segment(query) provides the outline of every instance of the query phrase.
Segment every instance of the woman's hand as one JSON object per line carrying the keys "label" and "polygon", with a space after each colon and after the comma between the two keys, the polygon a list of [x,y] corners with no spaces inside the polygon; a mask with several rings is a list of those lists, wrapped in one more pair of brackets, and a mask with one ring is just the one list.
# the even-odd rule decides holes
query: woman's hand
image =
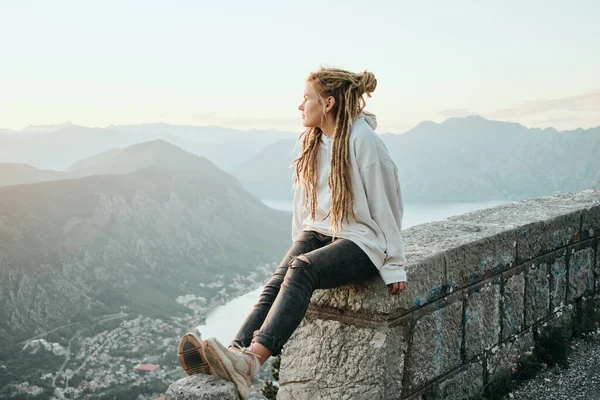
{"label": "woman's hand", "polygon": [[406,287],[406,282],[396,282],[387,285],[390,293],[391,295],[395,295],[401,293]]}

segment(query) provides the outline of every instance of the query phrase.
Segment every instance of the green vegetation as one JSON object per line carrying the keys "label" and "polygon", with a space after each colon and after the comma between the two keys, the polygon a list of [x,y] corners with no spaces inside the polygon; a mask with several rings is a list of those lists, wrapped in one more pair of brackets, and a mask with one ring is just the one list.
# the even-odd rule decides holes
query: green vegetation
{"label": "green vegetation", "polygon": [[[264,385],[261,391],[265,398],[271,400],[275,400],[278,390],[278,386],[274,385],[272,380],[267,380]],[[275,359],[271,365],[271,371],[274,381],[279,381],[279,372],[281,357],[279,354]]]}

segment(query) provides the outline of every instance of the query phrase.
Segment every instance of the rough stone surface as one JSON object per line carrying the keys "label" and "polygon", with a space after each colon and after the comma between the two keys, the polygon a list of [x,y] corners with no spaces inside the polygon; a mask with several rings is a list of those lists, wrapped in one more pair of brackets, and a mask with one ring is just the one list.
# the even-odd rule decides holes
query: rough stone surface
{"label": "rough stone surface", "polygon": [[202,374],[198,374],[178,380],[169,386],[165,396],[165,400],[240,400],[236,387],[232,382],[215,377],[211,375]]}
{"label": "rough stone surface", "polygon": [[562,250],[550,265],[550,281],[551,285],[550,290],[550,294],[551,308],[553,311],[565,305],[566,301],[567,275],[566,254],[566,250]]}
{"label": "rough stone surface", "polygon": [[573,247],[571,257],[569,261],[568,274],[568,303],[572,302],[583,295],[592,291],[594,286],[594,273],[593,269],[594,257],[594,252],[593,248],[589,247],[577,251]]}
{"label": "rough stone surface", "polygon": [[600,236],[600,205],[597,205],[588,209],[584,210],[582,217],[582,239],[587,239],[592,237],[596,237]]}
{"label": "rough stone surface", "polygon": [[517,271],[511,275],[505,275],[504,282],[504,286],[502,299],[502,336],[503,340],[516,333],[521,331],[523,325],[524,313],[524,302],[525,276],[523,268],[519,267]]}
{"label": "rough stone surface", "polygon": [[489,209],[484,209],[461,215],[448,218],[449,221],[456,221],[484,226],[492,226],[515,227],[524,226],[535,222],[549,220],[562,215],[568,214],[574,211],[582,210],[600,205],[600,189],[594,190],[586,190],[574,193],[566,193],[553,196],[549,196],[523,200],[519,202],[510,203]]}
{"label": "rough stone surface", "polygon": [[465,348],[467,359],[482,353],[484,350],[489,349],[498,343],[500,331],[500,285],[495,283],[493,284],[486,284],[474,293],[468,295],[465,313]]}
{"label": "rough stone surface", "polygon": [[540,324],[535,326],[539,335],[544,334],[555,328],[558,328],[566,339],[573,337],[573,324],[576,317],[575,307],[571,303],[556,312],[547,320]]}
{"label": "rough stone surface", "polygon": [[600,288],[600,239],[597,239],[598,241],[596,249],[596,253],[595,257],[596,261],[595,268],[595,290],[599,290]]}
{"label": "rough stone surface", "polygon": [[409,283],[401,296],[390,296],[386,286],[380,277],[376,277],[360,285],[354,285],[325,290],[316,290],[312,297],[311,302],[316,307],[330,307],[368,314],[377,313],[406,313],[411,309],[416,308],[443,296],[445,292],[444,275],[444,257],[442,253],[426,258],[411,258],[411,254],[407,252],[407,262],[406,270]]}
{"label": "rough stone surface", "polygon": [[434,396],[435,399],[466,399],[475,398],[478,394],[482,392],[484,384],[483,377],[484,368],[481,360],[477,360],[471,363],[457,373],[437,385]]}
{"label": "rough stone surface", "polygon": [[427,400],[431,397],[428,397],[428,393],[422,392],[418,392],[420,393],[416,393],[404,399],[407,400]]}
{"label": "rough stone surface", "polygon": [[578,237],[581,217],[581,211],[575,211],[565,215],[561,215],[552,219],[542,221],[530,224],[521,228],[517,243],[519,259],[518,262],[520,264],[539,256],[557,249],[574,243]]}
{"label": "rough stone surface", "polygon": [[[388,296],[384,283],[378,277],[362,285],[346,286],[338,289],[314,292],[312,301],[315,305],[368,313],[401,313],[434,301],[464,285],[480,279],[482,275],[515,265],[515,248],[519,250],[519,263],[549,251],[564,243],[571,244],[580,234],[579,227],[582,210],[600,205],[600,190],[531,199],[452,217],[445,220],[415,226],[403,231],[407,261],[408,288],[403,296]],[[444,278],[446,268],[448,280]]]}
{"label": "rough stone surface", "polygon": [[390,398],[401,398],[399,397],[386,397],[382,390],[372,386],[362,388],[360,384],[351,384],[339,387],[318,387],[313,384],[309,384],[280,387],[277,396],[277,400],[314,400],[318,399],[329,400],[386,400]]}
{"label": "rough stone surface", "polygon": [[500,345],[495,347],[488,352],[487,359],[488,383],[495,376],[511,370],[516,367],[520,357],[527,352],[533,351],[534,347],[533,333],[528,332]]}
{"label": "rough stone surface", "polygon": [[579,226],[582,210],[600,205],[600,190],[587,190],[579,192],[529,199],[516,203],[507,204],[489,209],[481,210],[459,216],[449,218],[450,221],[469,223],[479,226],[488,226],[501,227],[505,229],[515,229],[517,233],[518,264],[559,247],[559,246],[573,243],[579,235]]}
{"label": "rough stone surface", "polygon": [[[346,324],[336,321],[309,318],[304,320],[286,345],[282,354],[280,373],[280,394],[277,399],[351,398],[356,399],[385,399],[388,392],[399,393],[402,389],[400,377],[403,375],[405,354],[407,343],[405,330],[408,326],[365,328]],[[390,375],[394,377],[393,381],[386,381]]]}
{"label": "rough stone surface", "polygon": [[451,370],[459,365],[460,361],[462,303],[460,299],[444,307],[436,309],[432,306],[432,311],[417,320],[413,329],[408,368],[408,384],[410,390],[415,389],[429,381]]}
{"label": "rough stone surface", "polygon": [[548,265],[545,263],[526,263],[526,297],[525,301],[526,309],[525,315],[526,321],[526,325],[529,326],[547,316],[550,311],[550,282],[548,274]]}
{"label": "rough stone surface", "polygon": [[582,300],[577,303],[578,309],[578,326],[575,328],[580,332],[586,332],[595,331],[598,329],[600,321],[600,294],[595,294],[594,296],[580,299]]}
{"label": "rough stone surface", "polygon": [[500,272],[514,265],[516,258],[516,237],[514,229],[496,234],[459,247],[448,252],[447,261],[447,275],[448,285],[454,287],[462,288],[480,281],[487,276]]}

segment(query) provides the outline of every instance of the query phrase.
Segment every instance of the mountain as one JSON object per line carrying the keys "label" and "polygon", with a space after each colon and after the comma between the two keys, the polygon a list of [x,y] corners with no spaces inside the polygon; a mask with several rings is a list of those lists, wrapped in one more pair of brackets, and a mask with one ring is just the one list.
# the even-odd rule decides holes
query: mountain
{"label": "mountain", "polygon": [[77,127],[76,125],[68,121],[61,124],[53,125],[30,125],[18,132],[21,134],[50,133],[59,131],[63,129]]}
{"label": "mountain", "polygon": [[219,174],[229,179],[229,175],[224,174],[220,171],[216,172],[217,168],[207,158],[199,157],[161,139],[135,144],[122,149],[113,149],[105,151],[88,158],[77,161],[67,168],[67,172],[46,170],[40,170],[25,164],[0,164],[0,187],[5,186],[63,179],[69,179],[86,176],[106,174],[123,174],[154,166],[159,166],[171,170],[195,170],[199,172],[209,172]]}
{"label": "mountain", "polygon": [[[185,310],[173,300],[178,296],[205,290],[202,295],[209,299],[221,289],[210,284],[219,281],[230,282],[236,274],[244,274],[265,263],[279,261],[290,245],[290,214],[270,209],[245,190],[237,180],[208,161],[159,141],[123,150],[122,159],[117,156],[114,168],[121,172],[131,168],[129,173],[109,174],[0,188],[0,322],[0,344],[32,336],[67,322],[118,311],[125,307],[131,312],[165,317]],[[98,163],[96,171],[114,172],[109,164]],[[135,153],[138,157],[129,163],[125,157]]]}
{"label": "mountain", "polygon": [[119,148],[109,149],[110,150],[103,151],[90,157],[84,158],[77,161],[72,164],[65,169],[69,172],[79,171],[92,170],[99,165],[106,163],[123,150]]}
{"label": "mountain", "polygon": [[251,158],[266,146],[286,137],[296,137],[297,133],[273,131],[263,131],[253,130],[245,131],[213,126],[204,127],[163,124],[123,125],[112,125],[106,128],[90,128],[67,123],[47,126],[31,126],[19,131],[0,130],[0,162],[23,163],[42,169],[64,170],[74,163],[83,158],[91,157],[104,151],[126,147],[133,144],[162,139],[195,154],[206,157],[222,169],[229,171]]}
{"label": "mountain", "polygon": [[152,166],[158,166],[170,170],[195,170],[204,174],[209,173],[219,175],[224,179],[230,180],[230,176],[222,172],[211,162],[207,159],[188,152],[162,139],[135,144],[122,149],[113,149],[79,161],[69,167],[71,174],[77,176],[86,176],[104,174],[124,174]]}
{"label": "mountain", "polygon": [[149,133],[157,135],[168,134],[182,138],[203,143],[228,143],[239,140],[243,141],[253,139],[263,143],[270,143],[293,135],[298,136],[294,133],[271,130],[249,130],[247,131],[218,126],[203,126],[181,125],[175,125],[163,123],[152,123],[148,124],[126,125],[111,125],[107,128],[134,134]]}
{"label": "mountain", "polygon": [[298,133],[267,130],[250,130],[246,131],[216,126],[195,126],[158,123],[159,124],[148,124],[121,126],[111,126],[111,128],[131,134],[151,134],[158,135],[157,137],[174,144],[192,153],[206,157],[222,169],[226,171],[232,171],[244,162],[250,159],[268,145],[284,138],[297,137]]}
{"label": "mountain", "polygon": [[287,200],[292,198],[292,185],[295,170],[291,166],[292,162],[298,157],[299,153],[300,143],[296,146],[297,139],[285,139],[272,144],[268,146],[251,159],[247,161],[234,170],[232,174],[238,178],[249,191],[262,198]]}
{"label": "mountain", "polygon": [[67,178],[66,174],[58,171],[40,170],[31,166],[24,164],[0,163],[0,187],[5,186],[24,184],[62,179]]}
{"label": "mountain", "polygon": [[451,118],[440,124],[431,123],[421,124],[402,135],[383,135],[382,137],[399,168],[403,194],[408,201],[442,202],[447,201],[478,201],[521,198],[547,195],[558,192],[575,191],[600,185],[600,159],[597,155],[600,148],[600,128],[559,132],[553,129],[529,129],[519,124],[487,120],[478,116],[462,118]]}
{"label": "mountain", "polygon": [[[440,124],[429,121],[423,122],[404,134],[386,134],[380,135],[399,169],[404,201],[412,202],[480,201],[510,199],[546,195],[558,192],[573,191],[600,186],[600,128],[559,132],[553,129],[529,129],[519,124],[487,120],[478,116],[461,118],[451,118]],[[234,175],[253,193],[262,198],[291,201],[291,176],[294,170],[287,168],[295,157],[289,155],[296,141],[286,140],[272,145],[234,171]]]}
{"label": "mountain", "polygon": [[0,136],[0,162],[21,163],[27,164],[40,169],[63,170],[69,165],[78,160],[115,147],[124,147],[148,140],[144,135],[128,135],[119,131],[100,128],[90,128],[71,125],[51,132],[14,133]]}

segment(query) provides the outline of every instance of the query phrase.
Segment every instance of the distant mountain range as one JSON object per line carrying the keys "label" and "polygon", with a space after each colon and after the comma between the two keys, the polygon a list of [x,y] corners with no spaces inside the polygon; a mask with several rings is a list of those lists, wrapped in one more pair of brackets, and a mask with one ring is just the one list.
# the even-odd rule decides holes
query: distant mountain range
{"label": "distant mountain range", "polygon": [[[519,124],[487,120],[477,116],[461,118],[451,118],[440,124],[429,121],[423,122],[402,135],[388,134],[381,135],[399,169],[404,200],[408,202],[426,202],[512,200],[561,192],[579,190],[600,185],[600,128],[559,132],[554,129],[529,129]],[[64,175],[45,171],[23,170],[20,174],[23,183],[65,177],[75,177],[112,172],[109,160],[118,156],[128,158],[125,147],[142,142],[162,140],[197,155],[203,155],[220,168],[230,172],[253,194],[264,199],[291,202],[294,169],[289,167],[298,154],[297,133],[266,131],[241,131],[218,127],[177,126],[165,124],[152,124],[121,126],[114,125],[104,129],[80,127],[67,123],[59,126],[31,127],[29,131],[0,134],[0,162],[24,163],[46,169],[53,165],[61,165]],[[7,167],[0,164],[0,185],[17,184],[20,178],[1,171]],[[133,160],[120,160],[118,164],[129,171],[139,167]],[[152,164],[152,155],[148,153],[144,165]]]}
{"label": "distant mountain range", "polygon": [[[108,153],[76,164],[71,172],[91,176],[4,187],[0,188],[0,322],[0,344],[23,338],[91,313],[114,312],[125,306],[135,312],[165,315],[182,310],[174,300],[178,295],[198,293],[200,282],[207,284],[221,280],[228,282],[237,274],[244,274],[265,263],[278,262],[289,247],[291,214],[268,208],[244,189],[237,179],[219,169],[208,160],[186,152],[166,142],[159,140]],[[30,177],[22,173],[23,181],[36,174],[25,166],[11,166],[30,173]],[[8,175],[6,163],[0,167],[0,176]],[[38,179],[55,179],[56,175],[50,173]],[[209,299],[212,293],[202,293]]]}
{"label": "distant mountain range", "polygon": [[[452,118],[442,123],[424,122],[402,135],[386,134],[381,136],[399,169],[404,200],[410,202],[428,202],[510,200],[576,190],[600,186],[600,128],[559,132],[554,129],[529,129],[519,124],[486,120],[480,116],[461,118]],[[259,197],[291,202],[292,197],[291,188],[294,170],[288,167],[299,152],[292,152],[297,141],[290,139],[271,144],[260,153],[237,168],[232,172],[248,189]]]}
{"label": "distant mountain range", "polygon": [[219,127],[203,127],[162,124],[149,124],[124,126],[112,125],[106,128],[89,128],[68,123],[49,126],[31,126],[19,131],[0,130],[0,163],[22,163],[41,169],[64,170],[80,159],[90,157],[107,150],[126,147],[133,144],[162,139],[194,154],[206,157],[223,170],[230,171],[257,153],[267,145],[284,138],[297,137],[299,133],[272,131],[263,131],[255,130],[245,131]]}

